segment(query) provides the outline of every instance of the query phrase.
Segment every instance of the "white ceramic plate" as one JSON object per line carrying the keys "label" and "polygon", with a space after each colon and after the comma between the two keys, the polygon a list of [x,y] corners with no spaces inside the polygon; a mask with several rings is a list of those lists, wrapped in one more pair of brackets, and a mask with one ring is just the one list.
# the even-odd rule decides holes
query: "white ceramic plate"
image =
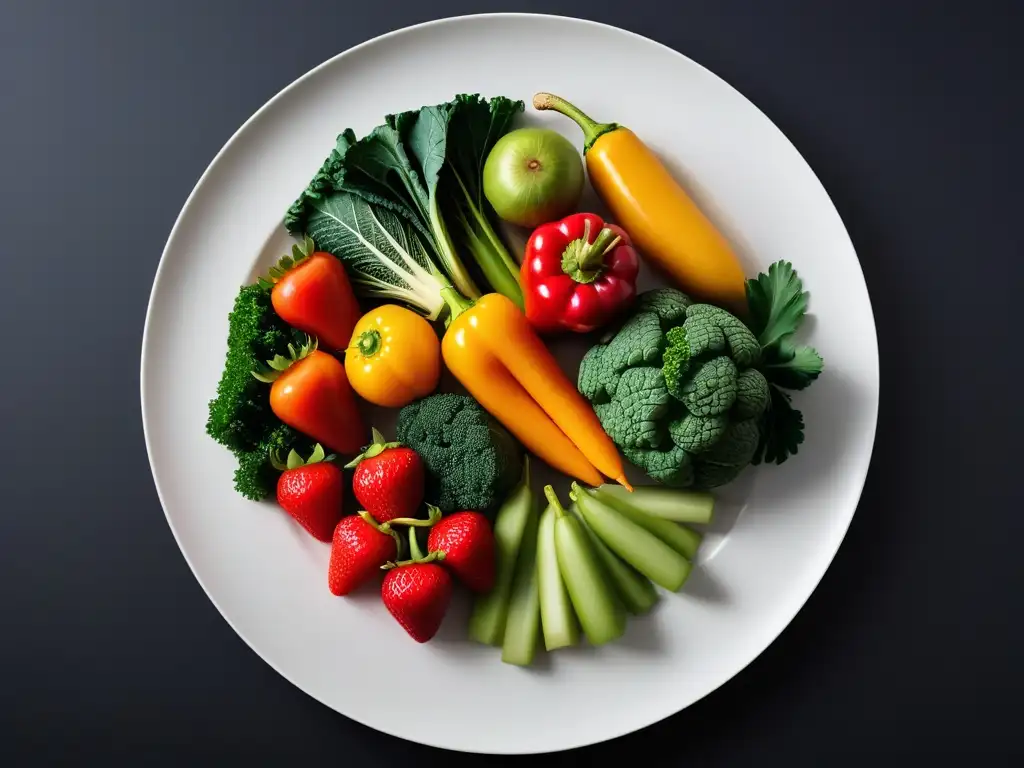
{"label": "white ceramic plate", "polygon": [[[363,724],[406,739],[451,749],[495,753],[545,752],[585,745],[631,732],[681,710],[720,686],[762,652],[791,620],[824,575],[852,519],[868,468],[876,422],[879,383],[876,335],[862,272],[847,233],[825,190],[794,147],[758,109],[718,77],[671,49],[615,28],[556,16],[496,15],[445,20],[391,33],[337,56],[284,89],[244,125],[214,159],[184,206],[163,253],[153,288],[143,341],[141,392],[147,446],[158,491],[171,529],[196,577],[231,626],[274,669],[314,698]],[[598,119],[626,123],[659,152],[735,243],[750,276],[783,257],[795,263],[812,295],[807,335],[826,360],[826,375],[796,399],[808,426],[801,453],[781,467],[750,469],[723,496],[700,565],[680,595],[666,595],[652,615],[631,621],[625,639],[609,648],[560,651],[529,671],[502,665],[497,652],[464,641],[465,605],[458,604],[433,643],[414,644],[384,610],[373,590],[352,599],[334,598],[325,587],[328,546],[314,541],[271,504],[247,503],[232,491],[233,458],[204,434],[205,413],[223,365],[228,313],[237,289],[284,252],[287,241],[280,219],[347,125],[364,134],[389,113],[447,100],[460,91],[525,99],[541,89],[562,94]],[[527,108],[526,120],[557,128],[579,146],[581,134],[567,119]],[[571,349],[561,357],[570,373],[578,360]]]}

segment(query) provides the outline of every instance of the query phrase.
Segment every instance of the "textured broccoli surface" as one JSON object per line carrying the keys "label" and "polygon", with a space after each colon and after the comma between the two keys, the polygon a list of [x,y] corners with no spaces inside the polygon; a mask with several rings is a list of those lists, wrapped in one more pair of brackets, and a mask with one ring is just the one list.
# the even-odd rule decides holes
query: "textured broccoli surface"
{"label": "textured broccoli surface", "polygon": [[278,473],[270,464],[268,451],[272,446],[288,450],[293,447],[307,449],[310,442],[281,423],[271,410],[269,403],[269,387],[255,379],[251,373],[257,365],[277,354],[287,354],[287,344],[293,340],[292,330],[273,311],[270,294],[257,285],[247,285],[240,289],[229,317],[229,329],[225,362],[215,398],[210,401],[206,429],[211,438],[235,452],[239,463],[235,476],[235,489],[248,499],[258,500],[272,494]]}
{"label": "textured broccoli surface", "polygon": [[640,295],[636,310],[609,339],[589,350],[580,365],[578,388],[592,402],[603,427],[629,460],[666,486],[712,488],[733,480],[751,460],[759,446],[761,417],[770,400],[767,380],[753,366],[759,362],[761,349],[756,338],[740,320],[719,307],[693,303],[683,293],[666,287]]}
{"label": "textured broccoli surface", "polygon": [[490,511],[503,500],[520,479],[522,468],[522,448],[512,435],[495,420],[471,397],[452,393],[442,393],[429,396],[403,407],[398,416],[397,437],[400,442],[416,451],[422,459],[427,470],[427,500],[440,508],[443,513],[464,510]]}

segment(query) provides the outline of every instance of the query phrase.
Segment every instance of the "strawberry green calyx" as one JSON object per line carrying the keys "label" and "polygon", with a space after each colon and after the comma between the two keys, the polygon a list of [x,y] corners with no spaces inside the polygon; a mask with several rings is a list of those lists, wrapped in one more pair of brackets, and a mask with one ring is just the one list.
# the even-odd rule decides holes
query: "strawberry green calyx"
{"label": "strawberry green calyx", "polygon": [[318,340],[314,337],[306,335],[306,341],[297,347],[292,343],[288,344],[289,356],[275,355],[273,359],[266,361],[266,367],[251,372],[253,377],[264,383],[272,383],[284,372],[293,365],[316,351],[318,346]]}
{"label": "strawberry green calyx", "polygon": [[268,270],[269,279],[261,276],[257,280],[258,285],[265,290],[270,291],[276,282],[280,280],[286,273],[312,256],[316,251],[314,241],[306,234],[302,244],[293,244],[291,254],[282,256],[277,263]]}
{"label": "strawberry green calyx", "polygon": [[377,456],[389,449],[401,447],[402,443],[393,441],[387,442],[381,432],[374,427],[372,430],[373,441],[364,451],[345,466],[347,470],[355,467],[364,460],[372,458]]}
{"label": "strawberry green calyx", "polygon": [[381,566],[381,570],[387,570],[408,565],[417,564],[424,564],[443,561],[445,558],[445,552],[437,550],[424,555],[418,541],[415,527],[409,527],[409,539],[410,559],[406,560],[390,561]]}
{"label": "strawberry green calyx", "polygon": [[389,523],[380,524],[366,510],[360,510],[357,514],[366,523],[379,532],[390,536],[394,539],[396,547],[396,552],[401,552],[402,545],[402,541],[397,531],[391,528]]}
{"label": "strawberry green calyx", "polygon": [[277,448],[271,449],[269,456],[272,466],[279,471],[285,471],[319,463],[331,462],[336,458],[334,454],[326,454],[321,444],[317,443],[308,458],[304,459],[294,449],[290,450],[286,458],[283,461]]}

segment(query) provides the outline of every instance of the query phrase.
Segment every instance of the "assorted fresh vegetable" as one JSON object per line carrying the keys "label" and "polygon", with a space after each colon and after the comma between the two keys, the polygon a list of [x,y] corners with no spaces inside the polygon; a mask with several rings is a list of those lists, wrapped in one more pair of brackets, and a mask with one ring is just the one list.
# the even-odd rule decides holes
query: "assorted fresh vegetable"
{"label": "assorted fresh vegetable", "polygon": [[472,398],[454,393],[440,393],[417,401],[403,408],[398,414],[397,431],[398,441],[414,450],[421,458],[427,471],[427,501],[448,513],[460,510],[490,511],[520,479],[522,468],[522,449],[515,439]]}
{"label": "assorted fresh vegetable", "polygon": [[350,455],[356,453],[365,442],[365,430],[362,417],[342,364],[333,356],[317,349],[317,339],[308,338],[302,345],[288,344],[288,356],[276,355],[265,363],[267,367],[251,372],[259,381],[270,384],[270,408],[281,421],[296,430],[311,437],[339,454]]}
{"label": "assorted fresh vegetable", "polygon": [[344,268],[338,260],[328,253],[316,250],[313,242],[307,235],[301,244],[294,244],[291,255],[283,256],[276,265],[269,270],[269,278],[260,278],[257,284],[270,291],[274,310],[280,319],[295,329],[316,337],[324,347],[334,350],[345,349],[360,314],[359,306]]}
{"label": "assorted fresh vegetable", "polygon": [[387,304],[370,311],[361,317],[356,324],[345,352],[345,370],[353,390],[366,401],[382,407],[397,408],[430,394],[437,389],[441,371],[440,343],[434,328],[420,315],[402,306]]}
{"label": "assorted fresh vegetable", "polygon": [[484,194],[498,215],[507,222],[524,227],[535,227],[568,215],[576,210],[582,195],[585,179],[584,169],[579,155],[575,148],[564,136],[550,129],[531,127],[513,130],[497,141],[486,159],[483,175]]}
{"label": "assorted fresh vegetable", "polygon": [[442,354],[448,368],[479,403],[502,422],[529,451],[560,471],[591,484],[601,484],[604,475],[626,485],[624,472],[618,452],[590,407],[563,373],[555,358],[532,329],[521,311],[499,294],[488,294],[471,306],[467,303],[458,306],[442,343]]}
{"label": "assorted fresh vegetable", "polygon": [[522,267],[521,277],[525,298],[525,314],[533,327],[543,333],[566,331],[581,333],[595,330],[614,320],[631,306],[636,295],[636,282],[639,270],[639,260],[626,232],[615,225],[606,225],[602,218],[593,213],[575,213],[561,220],[541,225],[532,234],[527,244]]}
{"label": "assorted fresh vegetable", "polygon": [[790,408],[788,398],[778,387],[796,375],[806,376],[805,387],[821,370],[821,358],[808,347],[789,349],[789,333],[772,342],[771,337],[780,322],[792,333],[800,322],[791,309],[785,320],[774,320],[779,313],[785,314],[794,282],[800,294],[798,277],[787,269],[788,281],[775,280],[783,308],[762,307],[766,330],[761,333],[773,346],[764,347],[745,323],[720,307],[694,303],[682,292],[669,288],[655,289],[639,296],[634,313],[613,333],[586,353],[579,368],[578,389],[591,401],[601,424],[627,458],[663,485],[711,489],[732,481],[747,465],[765,455],[781,463],[802,442],[802,417]]}
{"label": "assorted fresh vegetable", "polygon": [[538,93],[532,101],[537,110],[556,110],[578,124],[584,134],[584,153],[590,182],[617,221],[631,236],[645,259],[683,290],[708,303],[720,305],[741,313],[745,310],[744,272],[726,237],[718,230],[650,148],[631,129],[616,123],[599,123],[562,98],[548,93]]}
{"label": "assorted fresh vegetable", "polygon": [[[262,277],[239,290],[229,317],[227,356],[205,430],[236,455],[235,490],[252,500],[274,496],[281,509],[312,538],[330,544],[326,586],[341,597],[378,582],[384,607],[417,643],[436,637],[459,584],[473,599],[467,632],[472,641],[500,649],[503,663],[529,667],[540,651],[616,642],[627,630],[628,617],[648,614],[664,591],[681,592],[699,558],[703,527],[714,520],[714,488],[734,480],[749,464],[785,462],[803,443],[803,418],[790,396],[818,379],[824,364],[815,349],[795,342],[809,302],[801,280],[787,261],[748,281],[726,240],[636,134],[616,123],[598,124],[560,97],[541,93],[533,106],[565,113],[584,129],[584,158],[563,135],[549,129],[513,127],[524,102],[462,94],[450,102],[389,115],[362,139],[348,129],[285,216],[285,227],[301,240]],[[546,343],[559,336],[603,331],[580,363],[575,387]],[[530,483],[531,454],[570,478],[568,510],[550,484],[539,504]],[[361,402],[398,410],[395,441],[368,425]],[[578,209],[585,181],[584,160],[591,182],[615,220]],[[636,294],[641,258],[675,285]],[[513,256],[506,245],[499,221],[529,229],[524,254]],[[439,391],[443,364],[468,394]],[[632,488],[622,456],[655,483]],[[346,515],[346,483],[359,509]]]}

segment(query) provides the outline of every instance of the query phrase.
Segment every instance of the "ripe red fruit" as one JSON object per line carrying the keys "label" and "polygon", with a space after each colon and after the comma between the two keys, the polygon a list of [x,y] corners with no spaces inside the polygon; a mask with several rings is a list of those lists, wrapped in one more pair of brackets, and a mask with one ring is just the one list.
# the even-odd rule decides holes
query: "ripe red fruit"
{"label": "ripe red fruit", "polygon": [[319,541],[330,542],[335,526],[341,517],[344,489],[344,478],[342,470],[326,458],[323,449],[318,443],[308,460],[303,461],[294,450],[290,452],[286,464],[282,465],[277,457],[272,457],[275,466],[284,470],[278,479],[276,494],[278,504],[309,533]]}
{"label": "ripe red fruit", "polygon": [[431,640],[440,627],[451,601],[452,581],[447,571],[435,562],[420,563],[415,562],[395,567],[386,574],[382,587],[382,599],[387,609],[414,640],[423,643]]}
{"label": "ripe red fruit", "polygon": [[373,429],[373,442],[362,454],[346,466],[355,468],[353,475],[353,491],[362,508],[369,512],[378,522],[385,523],[397,518],[413,518],[423,501],[425,485],[425,470],[421,458],[415,451],[396,442],[386,442],[379,430]]}
{"label": "ripe red fruit", "polygon": [[471,590],[478,593],[487,593],[493,588],[495,577],[495,544],[491,525],[483,514],[473,511],[462,511],[445,517],[432,527],[428,539],[428,551],[443,553],[443,563]]}
{"label": "ripe red fruit", "polygon": [[331,592],[339,596],[348,594],[380,573],[381,566],[397,557],[397,539],[393,534],[382,531],[359,515],[352,515],[342,519],[334,530],[328,572],[328,585]]}

